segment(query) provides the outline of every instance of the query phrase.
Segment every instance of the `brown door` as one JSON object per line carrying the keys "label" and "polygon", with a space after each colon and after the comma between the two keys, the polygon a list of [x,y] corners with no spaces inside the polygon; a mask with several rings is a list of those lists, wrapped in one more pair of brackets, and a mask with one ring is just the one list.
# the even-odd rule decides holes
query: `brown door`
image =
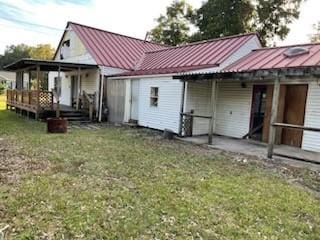
{"label": "brown door", "polygon": [[[297,125],[304,125],[305,111],[306,99],[307,97],[308,85],[287,85],[286,90],[285,103],[283,121],[285,123]],[[282,144],[298,147],[301,147],[303,134],[303,130],[287,129],[283,129],[282,134]]]}

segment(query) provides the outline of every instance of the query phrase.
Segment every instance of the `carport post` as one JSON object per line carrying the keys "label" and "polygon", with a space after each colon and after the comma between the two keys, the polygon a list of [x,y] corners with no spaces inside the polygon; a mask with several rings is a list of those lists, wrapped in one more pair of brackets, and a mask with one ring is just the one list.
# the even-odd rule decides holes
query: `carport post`
{"label": "carport post", "polygon": [[216,92],[217,80],[212,80],[212,84],[211,101],[210,107],[211,115],[210,113],[211,117],[209,123],[208,140],[208,142],[211,146],[212,142],[214,129],[215,124],[215,120],[216,102]]}
{"label": "carport post", "polygon": [[80,90],[81,74],[80,76],[81,72],[80,74],[81,69],[82,68],[78,67],[77,76],[77,86],[76,101],[76,110],[79,110],[79,96],[80,94],[79,95]]}
{"label": "carport post", "polygon": [[58,69],[58,80],[57,93],[56,91],[57,96],[55,97],[57,97],[56,102],[57,100],[56,113],[56,117],[59,118],[60,116],[60,97],[59,95],[61,91],[61,83],[62,85],[61,80],[62,82],[61,77],[61,67],[59,64]]}
{"label": "carport post", "polygon": [[98,121],[101,122],[102,120],[102,113],[103,107],[102,109],[103,98],[104,82],[104,76],[101,72],[101,70],[99,70],[100,79],[100,83],[99,98],[99,110]]}
{"label": "carport post", "polygon": [[276,123],[277,119],[279,102],[280,90],[280,80],[281,79],[277,78],[274,83],[273,97],[272,102],[271,116],[270,120],[269,135],[268,152],[267,156],[270,160],[272,158],[273,154],[275,141],[276,135],[276,127],[272,125],[275,123]]}

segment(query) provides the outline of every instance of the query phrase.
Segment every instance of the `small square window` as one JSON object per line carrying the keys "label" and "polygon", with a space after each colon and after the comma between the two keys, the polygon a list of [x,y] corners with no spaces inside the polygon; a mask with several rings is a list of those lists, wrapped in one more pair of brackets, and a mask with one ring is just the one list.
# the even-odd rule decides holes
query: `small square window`
{"label": "small square window", "polygon": [[157,87],[151,87],[150,96],[150,106],[157,107],[158,105],[159,92],[159,88]]}

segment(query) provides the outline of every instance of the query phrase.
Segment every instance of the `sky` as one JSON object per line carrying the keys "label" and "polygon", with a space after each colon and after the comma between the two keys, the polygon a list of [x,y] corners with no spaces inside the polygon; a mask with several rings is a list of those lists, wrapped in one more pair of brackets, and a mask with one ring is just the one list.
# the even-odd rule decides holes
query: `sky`
{"label": "sky", "polygon": [[[70,0],[0,0],[0,54],[3,54],[6,45],[24,43],[33,46],[42,43],[49,43],[56,48],[68,20],[72,21],[139,38],[144,39],[146,32],[154,27],[156,23],[155,20],[160,14],[164,14],[167,6],[171,4],[172,0]],[[312,25],[320,21],[319,8],[320,10],[320,0],[308,0],[302,3],[300,18],[290,26],[291,31],[284,41],[277,40],[277,45],[284,45],[308,42],[308,37],[312,32]],[[201,4],[202,0],[186,0],[197,9]]]}

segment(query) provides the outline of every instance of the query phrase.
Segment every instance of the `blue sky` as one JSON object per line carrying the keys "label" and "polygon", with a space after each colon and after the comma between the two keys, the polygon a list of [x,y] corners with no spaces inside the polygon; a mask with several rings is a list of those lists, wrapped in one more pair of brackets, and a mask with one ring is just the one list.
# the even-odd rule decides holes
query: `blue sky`
{"label": "blue sky", "polygon": [[[173,0],[72,0],[12,0],[8,1],[0,0],[0,55],[4,50],[6,45],[13,44],[25,43],[29,45],[35,45],[41,43],[51,43],[55,48],[61,37],[67,21],[73,21],[120,33],[139,38],[144,38],[146,32],[152,28],[155,24],[155,20],[160,14],[165,12],[165,9]],[[308,42],[308,36],[312,31],[312,25],[320,20],[320,16],[318,12],[320,8],[320,0],[308,0],[302,4],[300,19],[290,26],[292,30],[287,38],[283,41],[277,41],[277,45],[300,43]],[[201,0],[187,0],[195,7],[201,6]]]}

